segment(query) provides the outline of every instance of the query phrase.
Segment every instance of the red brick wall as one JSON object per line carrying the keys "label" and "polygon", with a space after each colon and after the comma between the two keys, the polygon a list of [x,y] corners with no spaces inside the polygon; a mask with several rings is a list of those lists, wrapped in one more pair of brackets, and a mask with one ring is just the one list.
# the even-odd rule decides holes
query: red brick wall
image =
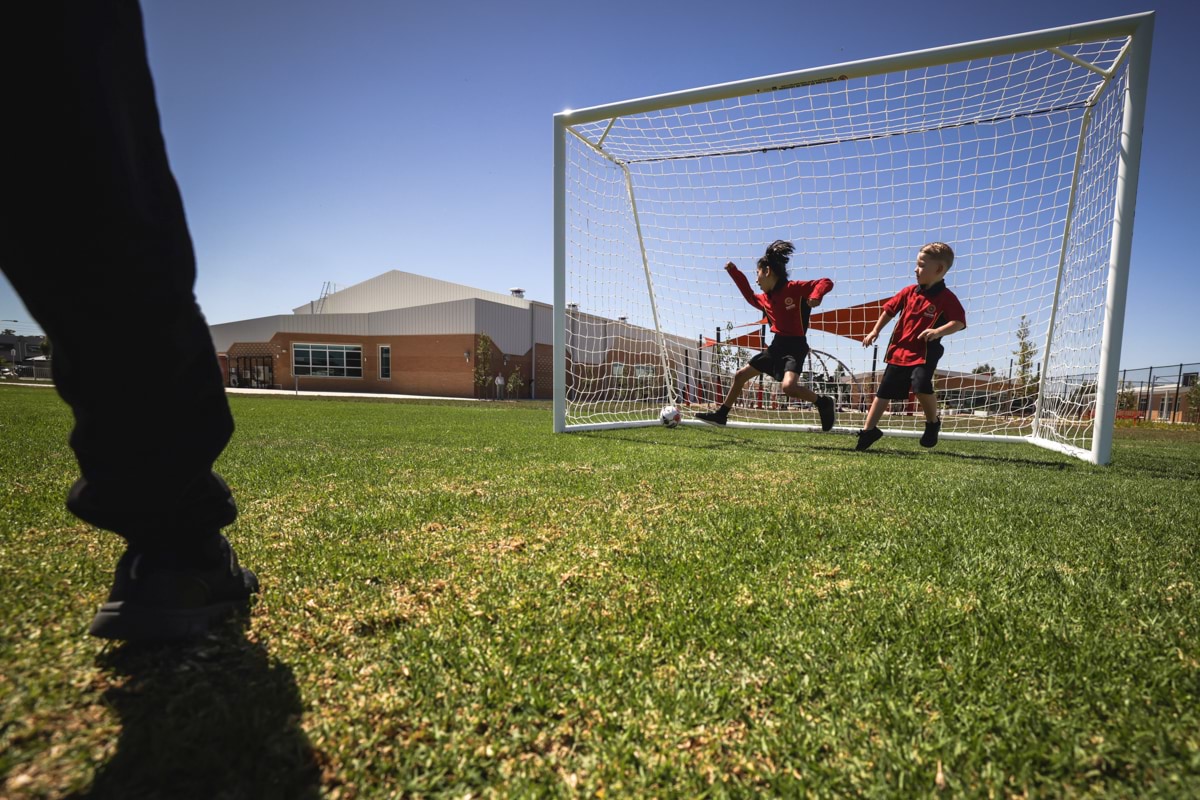
{"label": "red brick wall", "polygon": [[[228,386],[228,360],[248,356],[272,356],[274,366],[274,386],[288,390],[296,388],[296,380],[292,373],[292,345],[297,342],[321,344],[353,344],[363,347],[363,377],[359,379],[300,376],[298,388],[303,391],[331,391],[404,394],[469,398],[494,396],[494,384],[490,381],[480,389],[474,385],[474,372],[479,336],[472,334],[398,336],[365,336],[279,332],[268,342],[237,342],[219,357]],[[523,384],[519,399],[551,400],[553,393],[553,345],[539,342],[534,350],[519,354],[502,354],[492,342],[491,379],[500,370],[509,381],[514,370],[520,371]],[[392,376],[390,380],[378,379],[380,345],[391,345]],[[536,380],[536,393],[531,385]],[[470,353],[469,361],[463,356]]]}
{"label": "red brick wall", "polygon": [[[429,396],[475,397],[473,381],[474,345],[475,336],[471,334],[415,336],[356,336],[281,332],[272,337],[271,343],[279,352],[276,362],[276,380],[286,388],[297,387],[301,390],[409,394]],[[297,342],[331,344],[353,344],[362,346],[363,378],[335,378],[292,375],[292,345]],[[391,346],[391,376],[388,380],[379,378],[379,346]],[[470,353],[470,360],[464,357],[464,353]]]}
{"label": "red brick wall", "polygon": [[[493,396],[494,386],[490,381],[481,390],[475,386],[474,377],[478,337],[473,334],[400,336],[365,336],[279,332],[267,343],[235,343],[221,357],[223,367],[231,357],[271,355],[274,360],[274,385],[284,389],[298,388],[303,391],[326,391],[404,394],[469,398]],[[296,342],[322,344],[351,344],[362,346],[363,378],[336,378],[292,375],[292,347]],[[514,370],[519,370],[523,380],[522,398],[531,397],[532,353],[506,354],[499,352],[493,344],[491,377],[499,370],[509,379]],[[550,399],[552,392],[551,345],[539,345],[538,399]],[[379,348],[383,345],[391,346],[391,379],[379,379]]]}

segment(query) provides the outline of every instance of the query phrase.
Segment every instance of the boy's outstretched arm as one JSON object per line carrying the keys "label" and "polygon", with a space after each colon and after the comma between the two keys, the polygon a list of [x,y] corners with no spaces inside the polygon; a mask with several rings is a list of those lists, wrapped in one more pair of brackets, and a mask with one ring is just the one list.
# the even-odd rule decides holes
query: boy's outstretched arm
{"label": "boy's outstretched arm", "polygon": [[883,327],[885,327],[895,316],[884,311],[879,318],[872,329],[863,339],[863,347],[867,347],[874,343]]}

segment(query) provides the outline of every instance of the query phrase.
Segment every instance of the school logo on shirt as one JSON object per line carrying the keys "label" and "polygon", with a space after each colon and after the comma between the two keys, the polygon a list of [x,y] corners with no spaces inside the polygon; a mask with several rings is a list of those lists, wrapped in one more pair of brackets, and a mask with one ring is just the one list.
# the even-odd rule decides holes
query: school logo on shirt
{"label": "school logo on shirt", "polygon": [[936,315],[936,311],[933,307],[929,307],[923,311],[923,316],[928,319],[934,319]]}
{"label": "school logo on shirt", "polygon": [[788,296],[790,297],[786,297],[784,302],[786,310],[792,310],[795,305],[795,298]]}

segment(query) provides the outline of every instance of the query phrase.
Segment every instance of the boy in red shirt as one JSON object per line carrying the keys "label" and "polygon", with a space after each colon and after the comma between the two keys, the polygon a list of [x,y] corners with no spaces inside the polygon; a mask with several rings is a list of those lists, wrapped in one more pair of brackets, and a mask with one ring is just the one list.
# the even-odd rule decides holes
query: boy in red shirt
{"label": "boy in red shirt", "polygon": [[925,429],[919,444],[932,448],[937,442],[941,424],[933,382],[936,366],[944,351],[941,338],[966,328],[965,313],[957,297],[945,286],[944,277],[953,264],[954,254],[949,244],[934,242],[922,247],[918,254],[915,271],[917,284],[906,287],[885,303],[879,320],[863,340],[864,348],[873,344],[884,326],[899,314],[900,318],[889,342],[885,357],[886,369],[857,440],[856,450],[865,450],[884,435],[876,426],[892,400],[906,400],[911,387],[926,417]]}
{"label": "boy in red shirt", "polygon": [[827,431],[833,427],[836,414],[832,397],[820,396],[798,382],[803,362],[809,351],[806,336],[809,313],[833,287],[833,282],[827,278],[811,281],[788,281],[787,264],[794,248],[790,242],[777,240],[768,246],[763,257],[758,260],[756,280],[763,293],[754,294],[746,277],[731,261],[724,266],[749,304],[764,312],[772,332],[776,334],[766,351],[760,352],[738,371],[724,403],[715,411],[696,414],[697,419],[713,425],[725,425],[730,410],[746,383],[764,372],[773,376],[787,395],[813,403],[819,411],[822,430]]}

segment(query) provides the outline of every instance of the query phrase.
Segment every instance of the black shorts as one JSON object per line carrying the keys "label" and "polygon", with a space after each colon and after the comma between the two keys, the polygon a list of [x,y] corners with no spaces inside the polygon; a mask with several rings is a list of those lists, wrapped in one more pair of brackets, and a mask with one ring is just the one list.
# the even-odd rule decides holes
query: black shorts
{"label": "black shorts", "polygon": [[809,352],[806,336],[789,336],[777,334],[766,350],[755,355],[749,362],[749,366],[760,372],[771,375],[778,383],[783,381],[785,373],[790,371],[798,374],[803,371],[803,363]]}
{"label": "black shorts", "polygon": [[912,366],[901,366],[888,364],[875,396],[882,399],[893,400],[908,400],[910,389],[915,394],[935,394],[933,382],[937,364],[945,349],[941,347],[934,347],[936,341],[928,347],[926,363]]}

